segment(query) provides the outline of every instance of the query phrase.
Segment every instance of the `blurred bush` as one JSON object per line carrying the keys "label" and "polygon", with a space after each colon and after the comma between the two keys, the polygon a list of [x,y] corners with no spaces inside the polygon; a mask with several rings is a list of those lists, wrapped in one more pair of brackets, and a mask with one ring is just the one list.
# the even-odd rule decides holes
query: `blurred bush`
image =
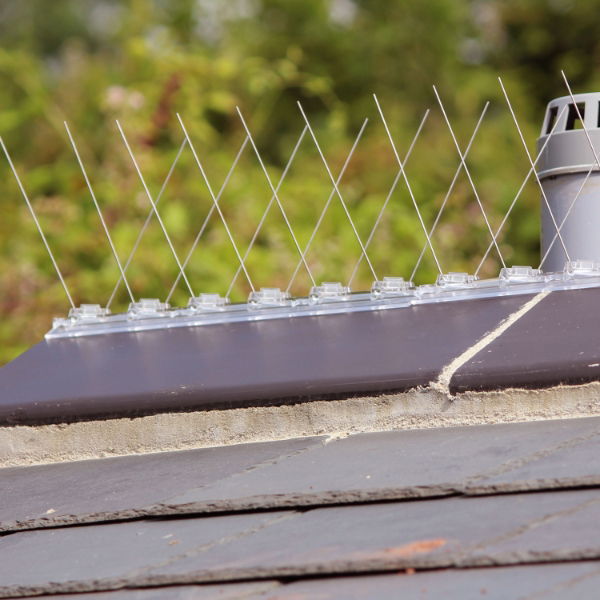
{"label": "blurred bush", "polygon": [[[597,89],[599,0],[400,0],[52,0],[3,0],[0,4],[0,131],[15,161],[77,303],[106,301],[119,275],[66,137],[62,121],[69,121],[123,260],[128,254],[149,209],[147,198],[115,128],[115,118],[123,123],[152,193],[156,195],[183,140],[176,113],[182,114],[214,190],[219,190],[245,134],[234,107],[241,106],[274,182],[278,180],[303,125],[296,103],[301,100],[334,174],[340,169],[364,118],[371,119],[340,186],[364,241],[396,174],[397,166],[371,97],[376,91],[403,156],[427,106],[433,110],[408,164],[407,173],[427,223],[431,224],[458,164],[458,156],[430,88],[437,84],[461,144],[465,147],[486,100],[492,102],[467,162],[493,225],[497,227],[529,167],[498,86],[497,75],[503,76],[532,150],[547,100],[564,93],[559,70],[565,68],[576,91]],[[37,341],[50,326],[52,316],[66,314],[67,303],[5,160],[1,160],[0,235],[0,360],[7,361]],[[445,270],[474,270],[490,240],[468,180],[462,173],[433,241]],[[410,275],[424,240],[405,184],[401,180],[370,249],[377,275]],[[185,149],[161,200],[161,212],[180,256],[185,256],[212,203],[190,152]],[[301,245],[305,244],[332,185],[308,134],[279,193]],[[271,195],[260,166],[248,145],[220,201],[241,252],[245,249]],[[361,251],[336,197],[307,258],[318,280],[347,280]],[[286,286],[297,260],[295,246],[275,205],[247,262],[256,286]],[[187,269],[194,291],[225,292],[238,264],[228,239],[215,212]],[[178,270],[154,219],[129,270],[132,286],[139,297],[164,297]],[[509,264],[538,263],[538,192],[532,183],[524,192],[499,242]],[[415,279],[430,282],[437,272],[428,253]],[[363,261],[353,288],[367,288],[373,278]],[[301,270],[292,291],[305,295],[310,281]],[[243,301],[249,289],[241,276],[231,298]],[[500,264],[492,252],[481,273],[495,275]],[[184,304],[189,294],[180,281],[172,303]],[[127,308],[125,289],[120,289],[114,309]]]}

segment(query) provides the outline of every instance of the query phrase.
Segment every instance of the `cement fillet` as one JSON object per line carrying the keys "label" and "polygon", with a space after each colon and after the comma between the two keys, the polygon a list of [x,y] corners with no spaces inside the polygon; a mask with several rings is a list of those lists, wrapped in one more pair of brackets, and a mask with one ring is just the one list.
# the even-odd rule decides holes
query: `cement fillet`
{"label": "cement fillet", "polygon": [[355,433],[530,421],[538,420],[600,416],[600,382],[573,386],[558,386],[541,390],[507,389],[490,392],[466,392],[450,398],[446,393],[430,388],[418,388],[404,393],[357,397],[341,400],[316,401],[292,405],[254,407],[183,413],[169,413],[140,417],[33,426],[13,426],[0,428],[0,467],[52,463],[96,458],[280,440],[319,435],[339,437]]}

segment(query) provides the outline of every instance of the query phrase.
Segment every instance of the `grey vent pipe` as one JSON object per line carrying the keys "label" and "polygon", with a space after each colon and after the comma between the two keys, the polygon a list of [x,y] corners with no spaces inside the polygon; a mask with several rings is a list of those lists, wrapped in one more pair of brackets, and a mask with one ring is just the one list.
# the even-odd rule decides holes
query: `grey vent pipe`
{"label": "grey vent pipe", "polygon": [[[540,138],[537,143],[539,152],[550,134],[548,143],[537,164],[537,170],[546,198],[559,228],[563,222],[561,234],[571,261],[600,261],[600,170],[573,102],[574,98],[597,155],[600,159],[600,92],[563,97],[552,100],[547,107]],[[568,259],[543,197],[541,201],[541,257],[547,256],[541,268],[547,272],[562,271]],[[573,203],[585,181],[584,186],[577,200]]]}

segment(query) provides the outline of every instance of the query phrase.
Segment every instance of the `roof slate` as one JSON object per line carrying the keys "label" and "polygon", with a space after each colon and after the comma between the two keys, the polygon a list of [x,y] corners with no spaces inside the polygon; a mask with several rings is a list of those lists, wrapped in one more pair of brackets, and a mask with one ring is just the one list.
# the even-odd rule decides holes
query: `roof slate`
{"label": "roof slate", "polygon": [[162,520],[147,520],[23,532],[6,536],[0,546],[0,593],[6,596],[32,593],[85,591],[130,586],[169,585],[187,583],[392,571],[404,569],[463,567],[600,559],[600,490],[586,490],[468,498],[462,497],[314,509],[307,512],[284,511]]}
{"label": "roof slate", "polygon": [[[5,532],[0,538],[0,597],[104,591],[107,600],[123,598],[315,598],[318,592],[323,598],[416,597],[425,590],[432,597],[467,598],[486,588],[486,597],[522,597],[539,592],[541,598],[568,597],[594,589],[600,575],[600,473],[597,462],[600,417],[543,422],[352,435],[344,439],[316,438],[34,467],[0,469],[0,516]],[[65,527],[65,523],[89,521],[94,524]]]}
{"label": "roof slate", "polygon": [[321,437],[75,462],[38,466],[0,469],[0,531],[58,525],[188,513],[209,513],[268,509],[459,495],[473,495],[524,490],[600,484],[600,474],[591,456],[596,456],[600,445],[600,417],[540,422],[357,434],[341,439]]}
{"label": "roof slate", "polygon": [[167,600],[370,600],[374,598],[384,600],[431,600],[442,598],[504,600],[508,597],[515,600],[562,600],[566,598],[595,598],[600,584],[600,566],[593,562],[577,562],[573,563],[468,569],[444,569],[414,573],[402,571],[391,574],[307,579],[283,583],[273,580],[248,583],[240,583],[175,586],[145,589],[123,589],[115,591],[51,596],[56,600]]}

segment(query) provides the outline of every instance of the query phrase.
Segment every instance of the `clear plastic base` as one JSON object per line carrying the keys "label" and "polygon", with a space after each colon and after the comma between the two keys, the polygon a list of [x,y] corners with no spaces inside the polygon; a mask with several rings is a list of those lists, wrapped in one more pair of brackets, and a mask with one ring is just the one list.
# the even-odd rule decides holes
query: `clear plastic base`
{"label": "clear plastic base", "polygon": [[498,278],[482,280],[465,273],[449,273],[440,275],[435,284],[416,286],[400,277],[388,277],[374,283],[370,292],[352,293],[348,287],[336,282],[327,282],[312,288],[308,298],[291,298],[287,293],[275,288],[264,288],[251,294],[248,303],[232,304],[217,294],[203,294],[190,300],[186,308],[172,308],[156,299],[143,299],[130,305],[127,313],[113,315],[99,305],[85,304],[71,310],[67,318],[54,318],[52,329],[44,336],[49,339],[127,332],[134,332],[177,327],[193,327],[238,322],[301,317],[378,310],[399,309],[417,305],[537,293],[547,291],[600,287],[600,263],[589,261],[570,261],[559,273],[545,273],[527,266],[515,266],[501,270]]}

